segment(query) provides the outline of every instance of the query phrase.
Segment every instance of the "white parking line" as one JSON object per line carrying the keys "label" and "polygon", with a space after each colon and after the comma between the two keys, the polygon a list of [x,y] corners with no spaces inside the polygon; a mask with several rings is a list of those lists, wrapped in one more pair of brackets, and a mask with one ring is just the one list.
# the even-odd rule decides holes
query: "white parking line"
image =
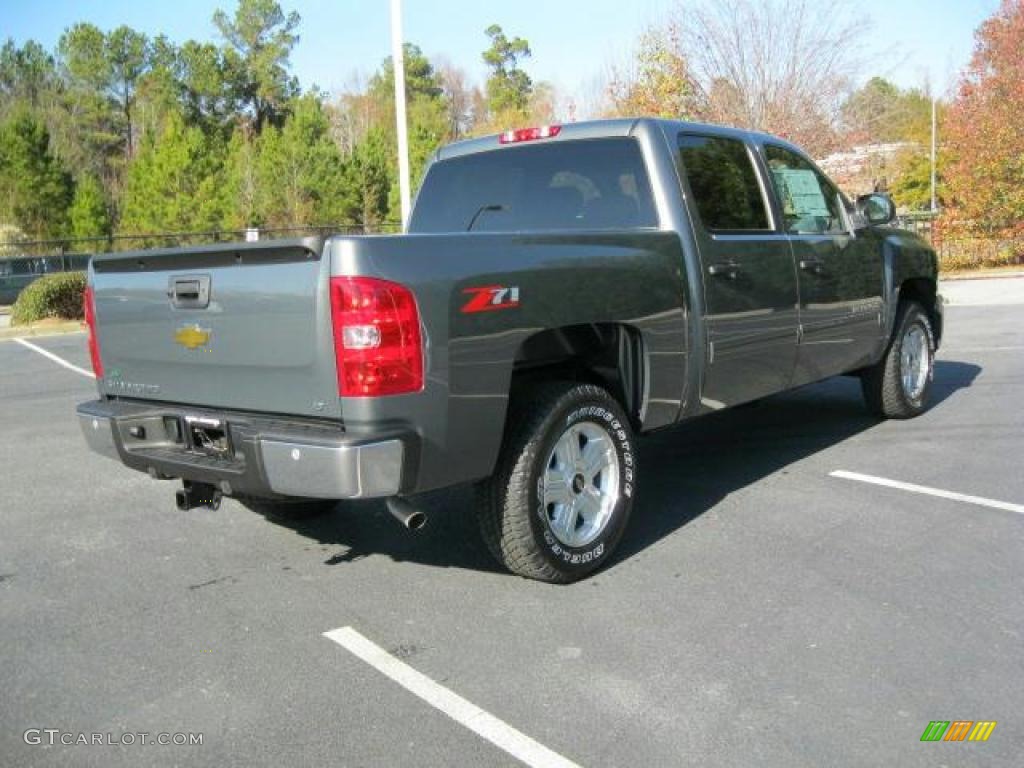
{"label": "white parking line", "polygon": [[95,375],[91,372],[79,367],[40,347],[20,337],[17,337],[12,340],[40,354],[58,364],[68,369],[80,374],[94,379]]}
{"label": "white parking line", "polygon": [[989,346],[951,347],[943,346],[941,350],[943,354],[950,352],[966,353],[973,352],[1013,351],[1020,351],[1024,350],[1024,346]]}
{"label": "white parking line", "polygon": [[580,768],[577,764],[565,758],[399,660],[351,627],[343,627],[324,633],[324,636],[334,641],[421,699],[525,764],[539,768]]}
{"label": "white parking line", "polygon": [[831,477],[853,480],[951,500],[1013,512],[1024,515],[1024,505],[990,499],[903,482],[880,477],[841,470],[830,472]]}

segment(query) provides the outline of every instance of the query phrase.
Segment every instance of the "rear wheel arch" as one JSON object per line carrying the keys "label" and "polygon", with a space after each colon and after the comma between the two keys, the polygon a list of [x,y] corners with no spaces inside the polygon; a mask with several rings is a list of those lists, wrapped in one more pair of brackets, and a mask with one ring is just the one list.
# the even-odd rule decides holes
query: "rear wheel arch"
{"label": "rear wheel arch", "polygon": [[530,336],[520,345],[515,357],[510,386],[511,398],[524,389],[546,381],[573,381],[593,384],[607,390],[625,411],[634,429],[640,429],[644,411],[648,373],[648,361],[640,330],[623,323],[594,323],[566,326],[544,330]]}

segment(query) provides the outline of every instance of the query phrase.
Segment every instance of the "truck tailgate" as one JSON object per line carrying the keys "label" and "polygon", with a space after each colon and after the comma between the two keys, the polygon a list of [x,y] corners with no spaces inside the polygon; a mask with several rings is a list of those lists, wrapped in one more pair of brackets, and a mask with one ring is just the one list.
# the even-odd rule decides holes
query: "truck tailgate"
{"label": "truck tailgate", "polygon": [[90,270],[95,295],[97,331],[104,371],[99,390],[106,394],[191,405],[340,419],[328,292],[329,265],[322,257],[322,242],[318,237],[299,240],[239,243],[184,249],[165,249],[94,257]]}

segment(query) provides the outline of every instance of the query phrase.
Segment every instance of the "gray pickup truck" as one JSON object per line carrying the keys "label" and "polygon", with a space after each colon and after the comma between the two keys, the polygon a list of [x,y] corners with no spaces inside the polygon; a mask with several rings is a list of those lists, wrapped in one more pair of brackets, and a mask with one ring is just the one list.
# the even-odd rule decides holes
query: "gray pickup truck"
{"label": "gray pickup truck", "polygon": [[887,227],[895,212],[886,197],[866,196],[851,203],[799,149],[776,137],[713,126],[649,119],[628,119],[522,129],[441,148],[427,170],[406,234],[246,243],[104,255],[92,259],[86,299],[89,345],[100,397],[77,408],[89,446],[157,479],[181,478],[178,507],[217,506],[223,494],[284,510],[307,510],[337,499],[384,498],[393,514],[412,528],[422,523],[415,493],[475,481],[482,535],[495,556],[516,574],[554,582],[575,581],[607,562],[623,534],[639,488],[637,435],[839,374],[858,374],[868,406],[882,417],[915,417],[926,405],[943,321],[935,252],[916,235]]}

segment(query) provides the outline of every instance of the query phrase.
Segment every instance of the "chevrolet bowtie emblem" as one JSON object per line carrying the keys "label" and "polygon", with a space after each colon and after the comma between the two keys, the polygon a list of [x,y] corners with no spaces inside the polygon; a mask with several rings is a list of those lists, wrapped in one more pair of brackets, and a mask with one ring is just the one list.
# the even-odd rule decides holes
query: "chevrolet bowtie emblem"
{"label": "chevrolet bowtie emblem", "polygon": [[201,328],[197,325],[183,327],[177,330],[174,336],[175,342],[180,345],[189,349],[196,349],[207,345],[211,336],[211,332]]}

